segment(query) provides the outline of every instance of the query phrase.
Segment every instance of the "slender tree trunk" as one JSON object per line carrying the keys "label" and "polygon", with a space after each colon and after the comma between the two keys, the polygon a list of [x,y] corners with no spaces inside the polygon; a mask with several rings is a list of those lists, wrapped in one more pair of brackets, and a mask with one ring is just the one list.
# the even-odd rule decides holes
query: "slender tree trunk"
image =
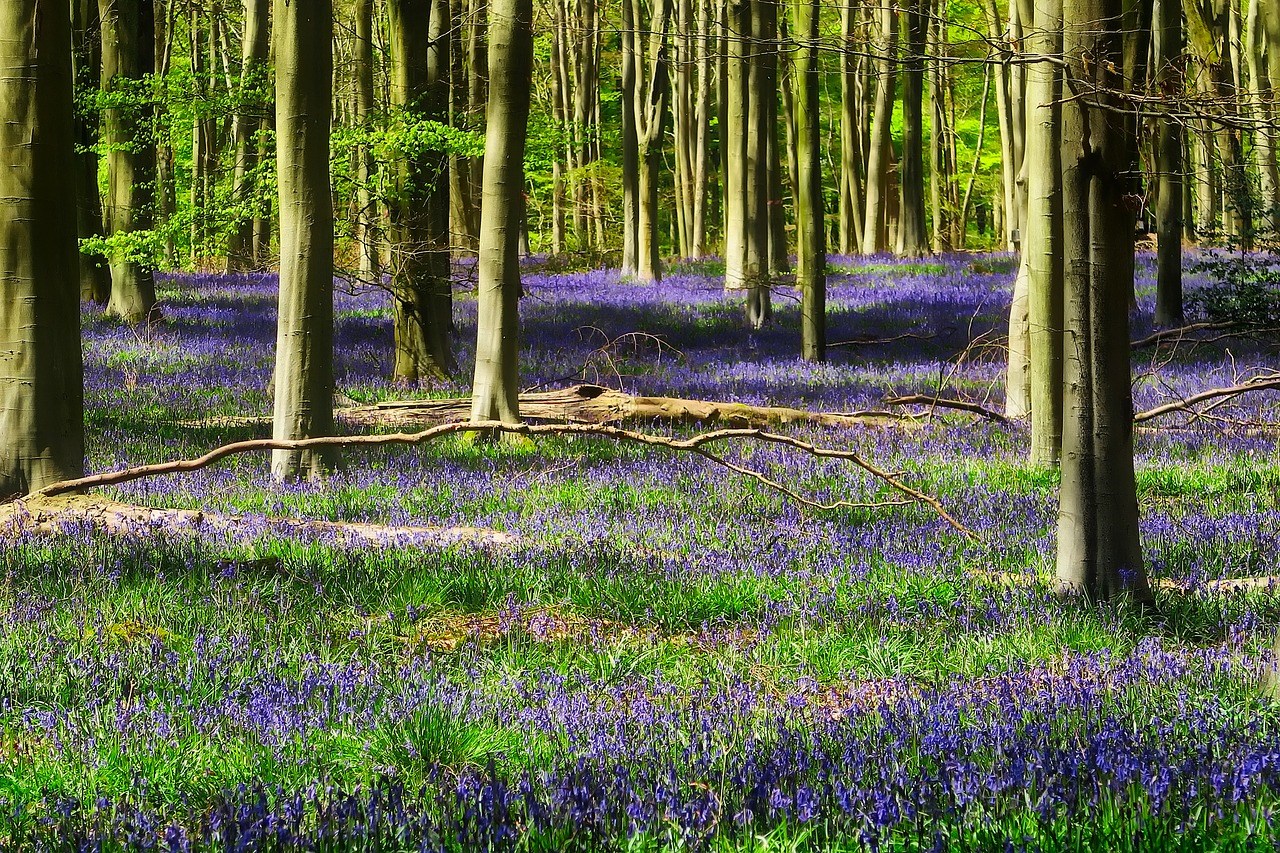
{"label": "slender tree trunk", "polygon": [[[96,107],[76,103],[75,115],[77,186],[77,216],[78,236],[82,239],[100,238],[103,234],[103,214],[98,182],[99,159],[94,147],[98,141],[99,114]],[[100,84],[101,68],[101,31],[96,0],[73,0],[71,7],[73,34],[73,77],[75,89],[83,93],[96,92]],[[98,253],[81,252],[78,257],[81,299],[105,305],[110,297],[110,274],[106,257]]]}
{"label": "slender tree trunk", "polygon": [[[156,184],[154,194],[157,215],[154,226],[162,231],[163,261],[165,268],[172,269],[178,266],[176,241],[172,221],[176,211],[176,191],[174,169],[175,156],[172,141],[172,132],[163,114],[167,109],[166,98],[163,94],[157,100],[157,146]],[[155,31],[156,73],[162,92],[167,92],[168,80],[171,64],[176,0],[160,0],[155,16]]]}
{"label": "slender tree trunk", "polygon": [[826,238],[822,178],[822,160],[819,87],[821,75],[818,59],[820,28],[820,0],[792,0],[795,38],[799,41],[793,64],[796,83],[795,126],[797,165],[794,181],[797,240],[797,282],[801,291],[801,354],[806,361],[825,361],[826,337],[825,309],[826,295]]}
{"label": "slender tree trunk", "polygon": [[636,146],[634,182],[629,189],[635,208],[631,238],[634,248],[634,277],[641,281],[657,281],[660,277],[657,171],[661,153],[660,144],[669,111],[670,72],[667,52],[671,7],[671,0],[657,0],[646,25],[642,0],[623,0],[624,76],[630,75],[624,85],[624,111],[630,111]]}
{"label": "slender tree trunk", "polygon": [[[133,92],[133,101],[105,110],[103,133],[108,148],[107,163],[109,182],[105,215],[108,232],[118,238],[152,229],[157,154],[150,138],[151,93],[142,91],[145,79],[155,71],[154,13],[151,0],[100,0],[103,47],[102,89],[106,92]],[[112,289],[106,312],[132,323],[144,322],[153,314],[156,304],[154,281],[150,266],[138,262],[136,255],[117,248],[111,255]]]}
{"label": "slender tree trunk", "polygon": [[1035,166],[1028,169],[1026,231],[1022,255],[1027,279],[1030,357],[1031,465],[1043,467],[1056,466],[1060,460],[1063,421],[1064,265],[1062,224],[1061,73],[1052,59],[1062,56],[1063,0],[1038,0],[1028,38],[1030,55],[1047,58],[1027,68],[1026,158]]}
{"label": "slender tree trunk", "polygon": [[747,67],[747,135],[745,182],[745,274],[747,293],[747,319],[754,330],[763,327],[771,317],[770,268],[770,223],[771,153],[769,141],[776,132],[776,114],[769,104],[777,98],[776,75],[777,0],[750,0],[751,37]]}
{"label": "slender tree trunk", "polygon": [[1134,282],[1125,256],[1132,256],[1134,215],[1123,197],[1129,186],[1121,177],[1128,169],[1132,123],[1117,121],[1110,109],[1118,99],[1107,91],[1122,87],[1122,15],[1119,0],[1072,0],[1064,5],[1064,52],[1072,81],[1102,102],[1096,106],[1082,97],[1064,98],[1062,125],[1063,194],[1066,334],[1064,390],[1065,411],[1057,563],[1057,578],[1063,592],[1082,594],[1092,600],[1105,600],[1126,594],[1143,603],[1152,599],[1138,536],[1138,509],[1133,462],[1133,414],[1131,392],[1128,305]]}
{"label": "slender tree trunk", "polygon": [[1280,44],[1271,44],[1272,31],[1280,43],[1280,13],[1275,3],[1260,0],[1249,0],[1247,30],[1249,41],[1247,53],[1252,93],[1252,115],[1256,129],[1253,151],[1255,166],[1259,177],[1260,205],[1258,225],[1260,232],[1275,237],[1280,231],[1280,130],[1280,112],[1277,108],[1277,93],[1280,89],[1280,74],[1270,71],[1273,67],[1280,72]]}
{"label": "slender tree trunk", "polygon": [[863,254],[875,254],[887,251],[889,246],[887,230],[888,226],[887,205],[889,167],[893,157],[891,125],[895,96],[895,57],[897,42],[897,15],[892,3],[886,3],[878,10],[878,27],[874,50],[876,58],[875,105],[870,149],[867,164],[865,211],[862,248]]}
{"label": "slender tree trunk", "polygon": [[[358,268],[362,280],[374,280],[379,276],[378,229],[379,216],[373,184],[376,176],[374,159],[369,145],[361,143],[356,150],[356,223],[355,236],[358,254]],[[376,109],[374,89],[374,53],[373,0],[356,0],[354,8],[353,68],[356,124],[365,132],[371,131]]]}
{"label": "slender tree trunk", "polygon": [[[448,336],[449,326],[450,259],[448,231],[448,186],[447,153],[440,151],[414,151],[403,159],[400,167],[398,201],[393,207],[394,245],[391,270],[395,339],[394,379],[405,383],[446,376],[454,370]],[[447,17],[441,0],[388,0],[392,84],[391,101],[410,125],[423,121],[447,122],[448,101],[447,76],[447,38],[431,39],[433,29],[443,35]]]}
{"label": "slender tree trunk", "polygon": [[0,5],[0,150],[6,158],[0,181],[0,273],[6,290],[0,304],[0,497],[13,497],[83,473],[83,404],[76,219],[77,172],[74,151],[71,17],[65,0],[8,0]]}
{"label": "slender tree trunk", "polygon": [[844,0],[841,5],[841,38],[845,51],[841,54],[840,153],[839,251],[850,255],[860,250],[864,212],[863,207],[863,173],[864,154],[861,144],[865,119],[859,109],[859,60],[854,49],[861,7],[859,0]]}
{"label": "slender tree trunk", "polygon": [[[1166,119],[1157,122],[1156,137],[1158,245],[1155,320],[1158,325],[1173,327],[1183,324],[1182,245],[1183,223],[1183,150],[1182,125],[1177,121]],[[1155,0],[1158,17],[1155,44],[1155,82],[1161,95],[1174,101],[1183,95],[1185,83],[1181,69],[1183,50],[1182,17],[1181,4],[1176,0]]]}
{"label": "slender tree trunk", "polygon": [[748,45],[751,34],[751,0],[727,0],[725,20],[725,85],[721,98],[724,132],[721,141],[725,175],[724,212],[726,289],[737,290],[747,288],[746,258],[747,232],[747,147],[750,130],[748,126],[748,64],[750,55]]}
{"label": "slender tree trunk", "polygon": [[471,419],[516,422],[520,420],[518,397],[518,304],[521,288],[518,249],[524,178],[523,163],[530,102],[533,45],[532,0],[494,0],[490,7],[489,60],[492,93],[488,103],[480,247],[478,266],[478,325]]}
{"label": "slender tree trunk", "polygon": [[[333,361],[333,214],[329,169],[332,98],[332,0],[273,0],[273,35],[276,85],[277,164],[280,217],[280,289],[274,389],[273,439],[292,440],[333,434],[333,396],[335,388]],[[277,480],[320,477],[338,461],[333,452],[276,450],[272,454],[272,472]]]}
{"label": "slender tree trunk", "polygon": [[253,219],[258,207],[256,196],[258,189],[254,180],[255,159],[258,146],[254,137],[261,126],[262,102],[261,93],[269,80],[269,0],[244,0],[244,24],[242,48],[242,61],[236,112],[233,124],[234,165],[232,189],[236,220],[227,251],[227,271],[246,269],[252,266]]}
{"label": "slender tree trunk", "polygon": [[923,144],[923,113],[925,66],[925,53],[927,41],[927,0],[909,0],[905,10],[907,40],[905,68],[903,75],[903,153],[899,166],[900,212],[897,252],[901,255],[915,258],[929,253],[929,239],[926,225]]}

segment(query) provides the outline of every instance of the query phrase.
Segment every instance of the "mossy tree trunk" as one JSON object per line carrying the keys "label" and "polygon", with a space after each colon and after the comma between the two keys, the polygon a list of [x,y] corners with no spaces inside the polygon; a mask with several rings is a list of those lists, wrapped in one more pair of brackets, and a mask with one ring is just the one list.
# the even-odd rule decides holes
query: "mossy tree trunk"
{"label": "mossy tree trunk", "polygon": [[903,154],[899,165],[900,213],[897,247],[897,254],[908,257],[919,257],[929,253],[930,243],[926,225],[926,211],[923,144],[924,138],[924,111],[925,55],[927,43],[927,0],[909,0],[905,10],[906,30],[906,52],[902,91],[903,117]]}
{"label": "mossy tree trunk", "polygon": [[[1158,242],[1155,320],[1158,325],[1177,326],[1182,324],[1184,315],[1182,273],[1183,200],[1184,166],[1182,125],[1178,121],[1160,120],[1156,128],[1155,150],[1157,173],[1157,198]],[[1164,95],[1175,99],[1184,89],[1185,82],[1182,70],[1183,40],[1181,3],[1176,0],[1155,0],[1157,13],[1154,46],[1154,75],[1157,88]]]}
{"label": "mossy tree trunk", "polygon": [[226,263],[228,271],[243,270],[253,267],[253,220],[259,206],[257,199],[259,189],[255,180],[255,168],[257,164],[258,143],[255,137],[262,126],[262,115],[266,108],[262,94],[269,81],[269,20],[270,0],[244,0],[241,71],[232,131],[233,158],[232,195],[236,220],[230,236]]}
{"label": "mossy tree trunk", "polygon": [[[332,0],[273,0],[273,38],[276,73],[277,160],[280,234],[279,308],[274,379],[273,439],[290,440],[329,435],[334,429],[333,408],[334,379],[333,362],[333,211],[329,169],[332,108]],[[272,475],[279,480],[320,477],[337,463],[333,452],[276,450],[272,454]]]}
{"label": "mossy tree trunk", "polygon": [[[82,239],[100,238],[104,233],[102,204],[98,184],[99,158],[95,147],[98,143],[100,118],[96,108],[81,101],[75,106],[76,162],[79,175],[77,201],[78,236]],[[101,75],[101,31],[97,0],[73,0],[72,5],[74,87],[82,95],[99,90]],[[81,253],[79,259],[81,299],[105,305],[110,297],[110,270],[105,256],[97,253]]]}
{"label": "mossy tree trunk", "polygon": [[887,198],[889,186],[888,173],[893,156],[891,127],[895,98],[896,82],[897,14],[892,4],[886,3],[877,13],[877,32],[873,50],[876,56],[875,94],[873,113],[873,124],[867,160],[862,250],[863,254],[876,254],[888,251],[888,212]]}
{"label": "mossy tree trunk", "polygon": [[478,325],[471,419],[519,422],[518,383],[519,324],[518,305],[521,289],[519,250],[523,204],[525,143],[531,95],[533,41],[531,0],[495,0],[489,6],[489,46],[488,61],[491,97],[488,102],[478,269]]}
{"label": "mossy tree trunk", "polygon": [[74,149],[71,17],[65,0],[8,0],[0,5],[0,156],[6,157],[0,185],[0,278],[5,293],[0,301],[0,498],[23,494],[54,482],[82,475],[84,454],[82,368],[79,328],[79,275],[75,197],[78,191]]}

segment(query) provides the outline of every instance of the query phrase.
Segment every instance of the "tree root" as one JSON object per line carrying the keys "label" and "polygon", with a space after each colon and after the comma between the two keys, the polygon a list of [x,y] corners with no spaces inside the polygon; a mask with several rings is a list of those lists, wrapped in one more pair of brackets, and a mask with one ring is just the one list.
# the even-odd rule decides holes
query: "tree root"
{"label": "tree root", "polygon": [[232,538],[250,538],[264,533],[355,546],[395,546],[422,545],[438,547],[464,543],[482,545],[511,545],[519,543],[516,536],[495,530],[467,527],[394,526],[356,522],[318,521],[288,518],[260,518],[199,511],[148,507],[80,496],[45,497],[31,496],[0,506],[0,537],[33,533],[48,534],[71,533],[87,527],[113,534],[162,533],[168,536],[186,533],[227,535]]}

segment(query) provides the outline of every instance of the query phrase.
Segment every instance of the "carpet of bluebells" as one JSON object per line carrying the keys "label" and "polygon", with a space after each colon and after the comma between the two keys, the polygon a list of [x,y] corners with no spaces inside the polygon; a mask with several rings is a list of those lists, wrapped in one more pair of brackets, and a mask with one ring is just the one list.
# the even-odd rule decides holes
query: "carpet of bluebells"
{"label": "carpet of bluebells", "polygon": [[[1170,416],[1137,435],[1143,538],[1160,605],[1153,613],[1059,601],[1051,587],[1056,475],[1025,467],[1026,427],[951,412],[899,428],[781,428],[825,446],[856,449],[939,500],[980,538],[971,542],[921,506],[814,511],[703,459],[579,437],[516,445],[461,442],[347,453],[344,470],[325,484],[273,485],[262,457],[240,456],[199,472],[134,482],[109,493],[124,502],[242,514],[248,523],[216,534],[167,531],[4,538],[0,544],[0,850],[1135,850],[1272,849],[1280,838],[1271,816],[1280,803],[1280,717],[1257,691],[1280,614],[1273,588],[1222,589],[1217,579],[1280,575],[1280,464],[1275,435],[1236,421],[1280,421],[1276,394],[1240,396],[1203,417]],[[1006,256],[964,256],[919,263],[841,258],[831,281],[831,362],[799,361],[795,290],[778,288],[775,325],[752,334],[713,263],[676,267],[660,286],[629,285],[609,271],[571,273],[532,263],[525,277],[521,386],[546,389],[584,380],[642,393],[843,411],[883,410],[886,395],[936,391],[1002,408],[1004,335],[1014,262]],[[196,455],[223,442],[263,435],[274,337],[273,278],[184,275],[163,279],[163,321],[134,330],[85,309],[89,468],[99,470]],[[356,401],[465,395],[476,322],[467,269],[458,270],[458,379],[408,389],[389,383],[391,332],[387,294],[374,288],[338,294],[337,366],[340,395]],[[1280,365],[1274,344],[1230,338],[1208,346],[1135,352],[1135,404],[1144,409]],[[895,495],[838,459],[816,460],[782,448],[740,447],[724,453],[820,501],[881,502]],[[429,538],[381,546],[272,533],[254,522],[268,517],[494,529],[513,535],[505,545]],[[1135,335],[1149,332],[1151,259],[1143,257]],[[683,435],[695,429],[653,423],[638,428]]]}

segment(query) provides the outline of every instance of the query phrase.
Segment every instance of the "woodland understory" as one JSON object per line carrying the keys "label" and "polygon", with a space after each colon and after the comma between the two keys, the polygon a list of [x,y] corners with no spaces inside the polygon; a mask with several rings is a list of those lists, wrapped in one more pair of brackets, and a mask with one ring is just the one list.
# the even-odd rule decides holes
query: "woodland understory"
{"label": "woodland understory", "polygon": [[[676,264],[662,285],[625,284],[615,271],[556,272],[539,258],[524,262],[522,385],[534,393],[586,383],[642,395],[885,417],[863,423],[769,422],[767,428],[824,447],[856,452],[940,503],[973,537],[849,463],[758,444],[717,447],[718,458],[762,474],[814,503],[862,505],[817,509],[708,459],[589,436],[484,444],[450,436],[422,447],[347,449],[344,469],[321,482],[276,484],[262,454],[238,455],[189,473],[147,478],[94,492],[93,512],[73,512],[77,499],[9,506],[0,556],[0,845],[12,849],[636,849],[640,850],[1239,849],[1276,843],[1270,815],[1280,802],[1280,716],[1256,689],[1280,613],[1272,580],[1280,536],[1277,394],[1265,389],[1155,416],[1138,425],[1136,452],[1141,531],[1157,605],[1146,611],[1060,600],[1052,576],[1057,474],[1025,465],[1026,424],[1002,419],[1006,328],[1015,257],[958,254],[920,261],[832,258],[829,362],[799,360],[794,289],[777,287],[774,324],[751,332],[717,262]],[[158,278],[163,320],[136,327],[84,307],[87,470],[104,471],[198,456],[213,447],[268,434],[276,285],[274,276],[181,274]],[[335,351],[340,433],[384,432],[430,416],[376,403],[465,397],[463,381],[409,387],[387,380],[393,325],[386,291],[356,285],[337,294]],[[1146,411],[1277,371],[1275,339],[1191,340],[1193,333],[1134,348],[1135,408]],[[455,269],[459,372],[467,376],[477,313],[466,264]],[[1135,339],[1151,332],[1153,257],[1140,255]],[[647,419],[625,426],[678,439],[727,424]],[[913,393],[971,402],[980,412],[886,402]],[[104,524],[108,499],[134,514]]]}

